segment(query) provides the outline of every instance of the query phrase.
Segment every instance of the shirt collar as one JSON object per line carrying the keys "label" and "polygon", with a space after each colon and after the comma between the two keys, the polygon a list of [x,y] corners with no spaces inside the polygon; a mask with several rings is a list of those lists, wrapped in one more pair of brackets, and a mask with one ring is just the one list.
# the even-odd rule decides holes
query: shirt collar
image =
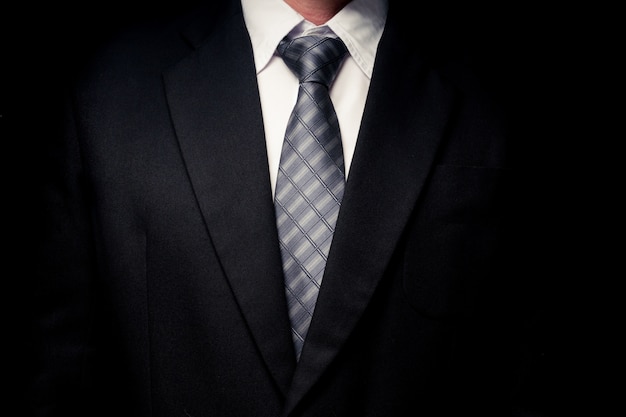
{"label": "shirt collar", "polygon": [[305,19],[282,0],[241,0],[244,17],[252,44],[257,74],[263,70],[275,53],[278,44],[287,34],[292,37],[311,34],[334,35],[340,37],[345,44],[350,54],[357,64],[367,77],[371,78],[378,43],[382,35],[387,13],[387,0],[353,0],[324,25],[317,27]]}

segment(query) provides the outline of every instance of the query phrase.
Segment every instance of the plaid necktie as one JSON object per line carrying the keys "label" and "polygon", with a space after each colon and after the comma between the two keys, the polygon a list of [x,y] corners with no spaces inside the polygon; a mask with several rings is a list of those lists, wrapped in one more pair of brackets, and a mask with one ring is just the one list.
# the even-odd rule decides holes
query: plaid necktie
{"label": "plaid necktie", "polygon": [[341,39],[316,36],[306,36],[280,42],[278,50],[286,64],[298,78],[300,83],[297,101],[289,120],[283,144],[275,195],[275,206],[285,280],[285,285],[294,344],[298,359],[300,354],[313,314],[344,190],[345,180],[343,154],[338,120],[328,92],[347,50]]}

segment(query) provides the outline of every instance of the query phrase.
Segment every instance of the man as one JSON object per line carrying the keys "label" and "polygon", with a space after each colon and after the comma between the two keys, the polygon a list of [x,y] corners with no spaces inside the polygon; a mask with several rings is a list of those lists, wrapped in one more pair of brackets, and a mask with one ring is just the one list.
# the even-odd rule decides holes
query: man
{"label": "man", "polygon": [[[534,249],[526,245],[530,212],[520,202],[526,191],[517,179],[520,145],[495,95],[470,76],[460,50],[443,50],[419,29],[412,27],[401,2],[380,0],[231,0],[210,3],[172,23],[147,25],[105,45],[68,92],[67,135],[54,147],[47,191],[50,219],[37,294],[40,364],[32,401],[39,416],[460,416],[504,416],[519,413],[531,313],[532,278],[526,275]],[[323,245],[305,232],[283,226],[295,217],[281,189],[297,182],[284,163],[293,138],[307,135],[312,120],[319,120],[341,150],[330,171],[341,175],[332,194],[334,219],[315,218],[326,225]],[[338,53],[332,65],[338,67],[323,89],[307,84],[293,69],[308,57],[288,62],[292,44],[305,35],[310,42],[298,52],[329,42]],[[324,116],[291,110],[312,96],[318,105],[326,88],[332,104]],[[295,233],[299,242],[310,242],[318,262],[308,268],[289,245]],[[306,284],[292,284],[291,275],[305,276],[311,267],[319,271]],[[305,300],[290,298],[298,285],[313,287]]]}

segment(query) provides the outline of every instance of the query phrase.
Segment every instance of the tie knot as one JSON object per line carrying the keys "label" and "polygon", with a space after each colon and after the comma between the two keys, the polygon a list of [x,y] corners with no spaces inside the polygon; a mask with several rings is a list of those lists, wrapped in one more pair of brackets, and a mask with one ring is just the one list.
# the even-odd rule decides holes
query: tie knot
{"label": "tie knot", "polygon": [[315,82],[323,84],[327,87],[331,85],[337,73],[337,71],[347,51],[345,44],[338,38],[325,37],[319,36],[304,36],[295,38],[291,40],[283,39],[277,48],[285,63],[298,78],[301,83],[306,82]]}

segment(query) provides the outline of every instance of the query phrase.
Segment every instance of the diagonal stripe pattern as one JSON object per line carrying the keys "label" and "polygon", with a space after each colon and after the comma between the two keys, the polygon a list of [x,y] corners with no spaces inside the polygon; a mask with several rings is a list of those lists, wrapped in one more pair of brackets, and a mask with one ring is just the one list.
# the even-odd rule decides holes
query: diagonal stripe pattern
{"label": "diagonal stripe pattern", "polygon": [[346,47],[340,39],[316,36],[304,36],[290,40],[282,40],[277,49],[286,64],[299,79],[300,83],[297,101],[289,120],[284,140],[276,185],[275,206],[285,280],[286,293],[292,328],[292,335],[298,359],[313,315],[327,259],[344,190],[345,181],[343,153],[338,121],[328,91],[347,52]]}

